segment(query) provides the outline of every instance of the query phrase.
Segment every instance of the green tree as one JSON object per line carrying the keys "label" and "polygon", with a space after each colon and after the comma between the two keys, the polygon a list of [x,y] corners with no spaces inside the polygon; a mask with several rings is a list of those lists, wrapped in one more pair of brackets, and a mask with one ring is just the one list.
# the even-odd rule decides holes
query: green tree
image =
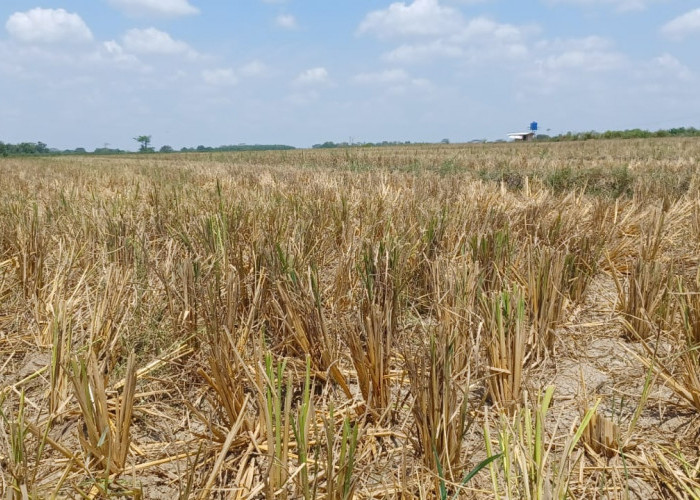
{"label": "green tree", "polygon": [[19,154],[25,155],[34,154],[36,153],[36,144],[33,143],[23,142],[17,145],[17,146]]}
{"label": "green tree", "polygon": [[165,145],[161,147],[159,151],[161,153],[171,153],[175,150],[170,146],[168,145]]}
{"label": "green tree", "polygon": [[153,148],[150,147],[151,137],[150,135],[141,135],[133,139],[141,144],[139,151],[143,153],[153,152]]}

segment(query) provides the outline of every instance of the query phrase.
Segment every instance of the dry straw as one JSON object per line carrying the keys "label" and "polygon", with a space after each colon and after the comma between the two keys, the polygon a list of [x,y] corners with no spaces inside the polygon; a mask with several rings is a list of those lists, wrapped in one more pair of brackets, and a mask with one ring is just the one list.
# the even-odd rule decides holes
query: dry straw
{"label": "dry straw", "polygon": [[[420,146],[200,154],[0,158],[0,487],[4,498],[122,497],[363,499],[368,498],[700,498],[697,434],[698,397],[700,200],[697,139],[662,139],[645,141]],[[598,405],[586,400],[584,386],[595,387]]]}

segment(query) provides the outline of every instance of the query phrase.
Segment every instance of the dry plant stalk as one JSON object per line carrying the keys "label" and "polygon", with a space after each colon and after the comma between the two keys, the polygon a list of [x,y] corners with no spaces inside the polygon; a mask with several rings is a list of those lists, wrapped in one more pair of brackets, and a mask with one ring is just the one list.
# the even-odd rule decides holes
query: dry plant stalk
{"label": "dry plant stalk", "polygon": [[247,314],[240,305],[243,300],[239,275],[235,269],[228,268],[225,277],[226,284],[225,295],[221,298],[216,281],[210,284],[202,306],[202,316],[206,332],[206,342],[202,349],[207,351],[207,369],[199,368],[198,373],[216,395],[212,404],[226,429],[220,429],[206,418],[202,419],[218,440],[223,442],[227,436],[227,432],[238,422],[244,434],[253,430],[253,422],[245,413],[247,409],[246,391],[253,387],[243,360],[248,338],[256,318],[262,294],[264,274],[257,280],[254,296]]}
{"label": "dry plant stalk", "polygon": [[[210,373],[201,369],[197,372],[216,393],[216,404],[213,405],[223,421],[226,428],[229,429],[242,417],[242,428],[245,433],[252,429],[252,423],[249,418],[245,418],[246,405],[246,397],[245,392],[247,388],[245,371],[240,367],[240,359],[233,353],[229,341],[222,341],[221,336],[211,343],[212,348],[210,353],[208,366]],[[217,429],[208,421],[204,421],[221,442],[225,439],[226,433]]]}
{"label": "dry plant stalk", "polygon": [[373,251],[364,249],[362,274],[363,292],[358,320],[359,326],[350,326],[347,331],[347,341],[354,367],[356,371],[361,392],[369,410],[375,417],[380,417],[390,407],[391,391],[391,380],[389,376],[391,356],[396,341],[399,306],[395,269],[399,253],[380,245]]}
{"label": "dry plant stalk", "polygon": [[31,215],[23,215],[15,228],[15,235],[14,240],[17,250],[18,265],[16,269],[24,298],[36,297],[44,286],[45,280],[44,276],[45,260],[48,251],[46,237],[43,231],[37,204],[33,204]]}
{"label": "dry plant stalk", "polygon": [[72,319],[67,309],[68,306],[64,300],[51,308],[54,315],[51,331],[52,331],[52,342],[50,376],[50,383],[49,406],[51,414],[55,415],[59,409],[67,400],[69,396],[69,383],[64,368],[66,362],[65,358],[70,354],[72,345]]}
{"label": "dry plant stalk", "polygon": [[540,354],[552,352],[554,346],[554,329],[561,324],[567,306],[568,300],[563,292],[568,277],[565,271],[566,255],[549,249],[530,245],[526,251],[527,271],[525,286],[528,308],[535,337],[534,342]]}
{"label": "dry plant stalk", "polygon": [[463,470],[461,458],[463,437],[471,421],[468,412],[468,399],[471,382],[471,369],[469,365],[468,338],[467,333],[454,323],[438,324],[437,331],[432,334],[427,353],[419,352],[413,360],[410,354],[405,355],[411,390],[414,397],[412,408],[416,431],[415,447],[421,455],[426,466],[437,475],[441,467],[450,481],[458,480]]}
{"label": "dry plant stalk", "polygon": [[601,253],[605,240],[605,235],[602,235],[596,242],[593,237],[585,236],[578,239],[571,244],[567,246],[567,252],[564,259],[564,276],[562,284],[563,290],[572,301],[578,303],[582,302],[588,286],[598,270]]}
{"label": "dry plant stalk", "polygon": [[653,225],[645,226],[642,233],[643,238],[640,241],[640,258],[645,261],[652,262],[657,260],[663,239],[663,233],[666,214],[665,210],[661,209],[656,211],[653,218]]}
{"label": "dry plant stalk", "polygon": [[696,411],[700,412],[700,268],[696,277],[689,286],[685,286],[680,277],[678,281],[678,299],[681,315],[683,336],[677,335],[675,339],[677,345],[685,345],[678,357],[678,367],[674,377],[671,370],[660,368],[664,377],[669,381],[669,385],[677,394],[688,402]]}
{"label": "dry plant stalk", "polygon": [[673,316],[673,308],[670,300],[669,279],[671,275],[670,269],[658,262],[649,262],[639,258],[629,274],[627,286],[624,290],[617,276],[613,273],[618,294],[618,308],[622,315],[623,324],[629,336],[633,339],[637,338],[645,340],[654,334],[660,328],[667,326]]}
{"label": "dry plant stalk", "polygon": [[132,277],[131,273],[120,269],[112,265],[106,270],[105,275],[100,284],[101,290],[93,294],[86,290],[87,295],[96,297],[89,312],[90,322],[90,328],[87,343],[97,354],[98,359],[105,364],[107,372],[111,372],[115,365],[121,360],[120,353],[120,343],[123,339],[122,330],[124,324],[128,319],[128,313],[130,306],[130,302],[127,298]]}
{"label": "dry plant stalk", "polygon": [[505,291],[482,296],[480,305],[483,322],[483,337],[486,344],[486,349],[489,373],[487,385],[490,399],[500,407],[508,411],[514,409],[521,399],[524,366],[528,351],[528,337],[525,319],[525,306],[522,290],[515,288],[511,291]]}
{"label": "dry plant stalk", "polygon": [[85,452],[93,456],[102,469],[105,477],[122,472],[125,466],[130,444],[130,430],[136,383],[135,355],[132,351],[128,359],[126,369],[126,381],[120,397],[111,404],[116,405],[116,415],[112,418],[106,389],[107,381],[100,371],[96,357],[92,352],[87,359],[73,360],[72,365],[71,379],[83,419],[82,430],[78,430],[78,437]]}
{"label": "dry plant stalk", "polygon": [[339,344],[336,335],[328,331],[326,321],[324,317],[322,300],[319,285],[319,279],[317,270],[309,268],[307,274],[307,280],[302,284],[298,279],[282,278],[277,283],[277,295],[271,300],[284,327],[284,337],[289,339],[294,345],[298,355],[309,356],[312,361],[314,369],[321,372],[329,372],[333,381],[339,385],[349,399],[353,397],[347,381],[338,364],[340,359]]}
{"label": "dry plant stalk", "polygon": [[[600,414],[597,410],[593,412],[589,425],[586,427],[582,437],[583,442],[587,444],[596,453],[608,457],[612,457],[618,454],[620,446],[620,430],[618,425],[610,419]],[[592,410],[590,408],[584,413],[587,413]]]}
{"label": "dry plant stalk", "polygon": [[481,289],[487,291],[500,290],[503,286],[506,272],[511,264],[513,253],[513,247],[510,229],[506,227],[485,235],[471,237],[470,246],[473,261],[479,264],[479,268],[481,272],[479,283]]}
{"label": "dry plant stalk", "polygon": [[695,240],[700,244],[700,200],[696,200],[692,208],[690,228],[691,230],[691,235],[693,235]]}
{"label": "dry plant stalk", "polygon": [[437,493],[439,489],[439,480],[459,481],[464,467],[461,457],[464,436],[474,420],[468,411],[469,398],[472,386],[471,374],[476,371],[473,366],[478,358],[478,341],[473,338],[477,316],[474,312],[479,274],[478,263],[462,262],[456,269],[443,259],[433,259],[425,264],[430,267],[429,300],[435,309],[429,325],[418,330],[420,337],[429,336],[429,345],[419,347],[418,352],[404,351],[403,355],[410,384],[410,392],[414,399],[411,409],[415,425],[414,448],[419,452],[425,466],[435,474],[436,480],[433,486]]}
{"label": "dry plant stalk", "polygon": [[198,308],[197,287],[196,283],[199,276],[199,267],[197,262],[188,258],[183,261],[180,268],[180,277],[182,293],[180,297],[182,304],[182,311],[178,322],[190,333],[196,332],[198,321]]}
{"label": "dry plant stalk", "polygon": [[700,346],[700,267],[694,280],[689,286],[685,286],[680,278],[679,281],[679,292],[678,294],[680,305],[683,328],[687,347],[691,350]]}

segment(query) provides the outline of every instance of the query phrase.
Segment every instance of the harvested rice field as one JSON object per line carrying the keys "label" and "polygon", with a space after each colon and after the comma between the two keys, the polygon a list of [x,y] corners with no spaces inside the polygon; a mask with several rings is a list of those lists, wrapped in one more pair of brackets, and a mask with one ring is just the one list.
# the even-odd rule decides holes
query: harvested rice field
{"label": "harvested rice field", "polygon": [[236,153],[0,158],[0,488],[3,498],[91,498],[362,499],[377,498],[610,499],[699,498],[700,487],[700,139],[655,139],[645,140],[422,146]]}

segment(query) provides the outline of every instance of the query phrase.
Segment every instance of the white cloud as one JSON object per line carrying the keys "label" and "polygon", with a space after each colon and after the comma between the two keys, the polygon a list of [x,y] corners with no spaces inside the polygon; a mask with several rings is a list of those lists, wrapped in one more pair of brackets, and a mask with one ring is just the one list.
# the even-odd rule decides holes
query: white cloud
{"label": "white cloud", "polygon": [[207,84],[217,86],[232,86],[237,84],[239,80],[233,69],[229,68],[219,68],[221,69],[207,70],[202,71],[202,78]]}
{"label": "white cloud", "polygon": [[489,44],[496,42],[520,42],[527,35],[538,31],[537,27],[527,26],[518,26],[510,24],[497,22],[485,17],[478,17],[472,19],[462,27],[456,35],[451,38],[456,42],[481,42]]}
{"label": "white cloud", "polygon": [[190,4],[188,0],[110,0],[111,4],[129,15],[139,17],[143,16],[174,17],[193,15],[199,13],[199,9]]}
{"label": "white cloud", "polygon": [[260,61],[254,60],[247,63],[240,68],[239,72],[241,76],[248,77],[253,77],[260,76],[266,74],[269,70],[267,65]]}
{"label": "white cloud", "polygon": [[538,52],[550,51],[551,52],[576,51],[603,51],[610,50],[614,44],[608,39],[594,35],[581,38],[566,38],[568,39],[557,38],[550,40],[541,40],[534,45]]}
{"label": "white cloud", "polygon": [[[358,34],[370,33],[380,38],[411,38],[383,55],[384,60],[394,63],[415,63],[443,58],[461,59],[466,62],[492,61],[525,57],[529,52],[526,42],[532,34],[539,32],[539,28],[531,25],[516,25],[498,22],[483,16],[466,19],[458,8],[442,5],[439,0],[414,0],[409,4],[402,2],[392,3],[388,8],[368,13],[357,29]],[[476,3],[480,0],[451,0],[458,3]]]}
{"label": "white cloud", "polygon": [[652,3],[659,0],[547,0],[547,4],[563,4],[576,5],[588,7],[599,6],[610,6],[621,12],[644,10]]}
{"label": "white cloud", "polygon": [[405,82],[398,83],[388,86],[387,91],[388,95],[400,96],[409,93],[416,95],[417,92],[425,96],[430,95],[435,88],[433,84],[429,80],[421,78],[412,78]]}
{"label": "white cloud", "polygon": [[63,44],[25,44],[9,40],[0,42],[0,70],[4,69],[11,76],[32,81],[41,88],[53,88],[66,82],[78,82],[84,79],[91,79],[95,81],[108,75],[103,82],[106,87],[118,82],[122,73],[146,75],[152,72],[153,68],[145,64],[133,54],[126,52],[120,44],[113,40],[97,43],[89,43],[67,46]]}
{"label": "white cloud", "polygon": [[294,83],[300,85],[312,85],[328,83],[329,81],[329,76],[328,72],[325,68],[321,67],[317,67],[315,68],[307,69],[301,73],[295,78]]}
{"label": "white cloud", "polygon": [[667,53],[666,53],[653,59],[649,68],[652,73],[666,77],[670,76],[682,81],[689,81],[694,79],[694,75],[692,71],[675,57]]}
{"label": "white cloud", "polygon": [[279,14],[275,19],[275,24],[279,27],[286,29],[297,29],[298,27],[297,20],[293,15],[289,14]]}
{"label": "white cloud", "polygon": [[597,35],[580,38],[541,40],[534,44],[531,58],[518,77],[523,79],[521,89],[544,95],[548,95],[564,88],[585,92],[595,92],[603,93],[612,89],[611,84],[621,82],[634,71],[635,63],[622,53],[616,50],[612,41]]}
{"label": "white cloud", "polygon": [[400,46],[385,54],[383,58],[388,61],[396,63],[414,63],[424,61],[431,61],[437,58],[457,58],[464,55],[464,50],[458,45],[439,39],[431,42],[416,44],[405,44]]}
{"label": "white cloud", "polygon": [[385,87],[388,93],[394,95],[403,94],[412,90],[430,90],[434,87],[429,80],[421,78],[413,78],[406,70],[400,69],[388,69],[383,71],[366,73],[359,73],[352,78],[353,82],[360,85]]}
{"label": "white cloud", "polygon": [[[624,73],[629,79],[624,91],[645,98],[645,106],[652,102],[662,109],[674,108],[677,116],[682,116],[689,109],[693,110],[700,105],[696,92],[698,77],[691,69],[671,54],[665,53],[632,66],[631,71]],[[678,125],[678,120],[663,121],[659,120],[658,125]]]}
{"label": "white cloud", "polygon": [[205,83],[214,86],[232,86],[237,84],[243,79],[257,77],[266,74],[269,70],[268,66],[257,60],[253,60],[236,69],[232,68],[221,68],[209,69],[202,71],[201,76]]}
{"label": "white cloud", "polygon": [[360,84],[388,84],[399,83],[408,81],[410,77],[406,71],[402,69],[390,69],[379,72],[369,73],[361,73],[354,76],[353,81]]}
{"label": "white cloud", "polygon": [[485,17],[477,17],[463,22],[452,34],[435,38],[431,41],[403,44],[384,55],[384,59],[396,63],[414,63],[424,61],[431,61],[437,58],[460,58],[468,62],[493,61],[525,57],[529,52],[525,43],[530,35],[537,32],[538,28],[531,26],[519,26],[497,22]]}
{"label": "white cloud", "polygon": [[199,54],[185,42],[174,39],[167,33],[152,27],[144,29],[131,29],[126,32],[123,37],[123,45],[128,51],[140,54],[181,55],[194,58]]}
{"label": "white cloud", "polygon": [[399,2],[392,3],[387,9],[370,12],[361,23],[358,29],[358,34],[369,33],[382,38],[401,36],[437,36],[452,33],[458,30],[463,23],[463,19],[459,11],[450,7],[441,6],[437,0],[415,0],[410,4]]}
{"label": "white cloud", "polygon": [[113,39],[102,43],[95,59],[102,60],[109,60],[126,65],[139,65],[140,63],[137,57],[124,51],[123,47]]}
{"label": "white cloud", "polygon": [[12,37],[23,42],[33,43],[86,42],[92,40],[93,36],[89,28],[78,14],[70,13],[63,9],[51,9],[35,8],[25,12],[17,12],[11,15],[6,23],[6,29]]}
{"label": "white cloud", "polygon": [[557,71],[562,70],[578,70],[594,72],[618,69],[624,59],[622,55],[617,53],[609,52],[568,51],[557,55],[552,55],[540,62],[548,69]]}
{"label": "white cloud", "polygon": [[679,40],[688,35],[696,33],[700,34],[700,7],[675,18],[664,25],[661,29],[662,33],[672,39]]}
{"label": "white cloud", "polygon": [[591,36],[583,38],[567,39],[557,39],[546,41],[541,41],[536,44],[537,53],[551,53],[547,56],[539,59],[535,62],[542,70],[555,71],[578,70],[589,72],[593,72],[620,69],[625,61],[625,56],[614,50],[612,42],[607,39],[597,36]]}
{"label": "white cloud", "polygon": [[320,94],[317,90],[312,89],[304,91],[294,93],[285,98],[289,103],[295,106],[305,107],[315,103],[319,100]]}

